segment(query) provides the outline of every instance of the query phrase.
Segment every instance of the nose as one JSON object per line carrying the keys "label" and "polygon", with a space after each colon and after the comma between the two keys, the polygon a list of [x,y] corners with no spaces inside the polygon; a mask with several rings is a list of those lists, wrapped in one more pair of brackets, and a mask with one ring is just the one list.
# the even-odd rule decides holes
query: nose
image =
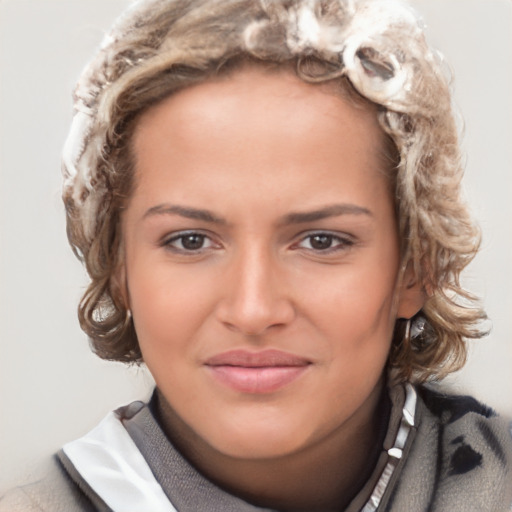
{"label": "nose", "polygon": [[295,309],[292,299],[288,295],[282,268],[276,258],[263,249],[254,248],[242,252],[231,261],[229,269],[225,275],[223,299],[219,303],[217,309],[217,318],[229,328],[248,336],[256,336],[261,335],[272,328],[283,327],[289,324],[295,316]]}

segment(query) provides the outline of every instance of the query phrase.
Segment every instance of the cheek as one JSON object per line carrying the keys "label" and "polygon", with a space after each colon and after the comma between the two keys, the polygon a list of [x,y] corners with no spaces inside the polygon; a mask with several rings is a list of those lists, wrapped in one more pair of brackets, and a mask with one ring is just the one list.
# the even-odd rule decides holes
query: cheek
{"label": "cheek", "polygon": [[[326,270],[331,272],[329,278],[316,275],[316,279],[310,276],[305,286],[304,303],[304,310],[311,324],[322,333],[325,341],[325,348],[329,353],[329,358],[335,366],[345,366],[347,371],[351,374],[365,368],[370,372],[379,372],[388,355],[395,322],[395,284],[397,272],[396,265],[397,258],[390,257],[389,262],[394,264],[378,264],[374,261]],[[395,252],[390,250],[390,256],[394,256]]]}
{"label": "cheek", "polygon": [[156,263],[142,266],[133,265],[129,270],[128,288],[129,292],[129,298],[139,343],[145,359],[152,353],[175,353],[187,346],[189,340],[201,326],[210,309],[212,299],[211,294],[212,288],[207,286],[203,276],[194,275],[183,271],[178,272],[170,270],[169,265]]}
{"label": "cheek", "polygon": [[329,390],[329,406],[347,414],[360,405],[376,386],[383,373],[388,358],[394,325],[393,308],[393,292],[388,286],[378,289],[375,284],[353,276],[340,284],[347,284],[346,288],[342,287],[337,291],[322,294],[322,307],[316,307],[316,328],[322,332],[326,357],[326,374],[325,389]]}
{"label": "cheek", "polygon": [[324,319],[323,324],[343,327],[342,331],[374,329],[394,322],[395,271],[387,275],[379,271],[372,272],[368,269],[344,271],[344,269],[334,271],[329,280],[313,280],[307,288],[307,294],[305,294],[310,305],[308,309],[315,311],[317,316]]}

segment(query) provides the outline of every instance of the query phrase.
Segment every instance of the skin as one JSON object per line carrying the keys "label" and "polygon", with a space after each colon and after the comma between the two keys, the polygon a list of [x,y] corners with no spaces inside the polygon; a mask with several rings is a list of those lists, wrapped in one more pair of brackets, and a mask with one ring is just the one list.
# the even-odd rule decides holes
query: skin
{"label": "skin", "polygon": [[[383,168],[383,136],[372,109],[354,106],[328,87],[306,84],[288,72],[270,72],[248,67],[224,78],[185,89],[146,111],[138,122],[132,143],[136,164],[136,187],[123,215],[124,265],[119,278],[132,314],[143,357],[158,386],[163,427],[175,444],[203,473],[223,487],[257,504],[289,510],[328,510],[347,505],[369,473],[368,457],[375,445],[384,369],[396,318],[413,316],[422,306],[422,296],[412,278],[398,283],[400,255],[393,199]],[[210,357],[235,349],[256,352],[271,348],[308,360],[307,368],[296,379],[269,393],[253,393],[236,390],[219,380],[205,363]],[[183,239],[183,232],[197,235]]]}

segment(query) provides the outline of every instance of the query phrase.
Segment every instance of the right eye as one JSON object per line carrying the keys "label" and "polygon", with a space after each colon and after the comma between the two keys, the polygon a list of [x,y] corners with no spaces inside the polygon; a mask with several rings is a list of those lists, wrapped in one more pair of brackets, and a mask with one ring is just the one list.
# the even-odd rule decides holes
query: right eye
{"label": "right eye", "polygon": [[205,234],[197,232],[186,232],[176,234],[164,240],[162,245],[170,250],[182,253],[198,253],[206,249],[214,247],[213,241]]}

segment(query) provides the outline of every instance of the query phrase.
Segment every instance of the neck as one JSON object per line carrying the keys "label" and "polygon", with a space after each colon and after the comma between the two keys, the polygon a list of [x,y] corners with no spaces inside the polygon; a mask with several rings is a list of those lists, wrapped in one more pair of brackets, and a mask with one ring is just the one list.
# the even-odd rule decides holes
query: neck
{"label": "neck", "polygon": [[258,506],[291,511],[327,511],[344,509],[350,502],[370,476],[380,452],[382,441],[379,428],[386,414],[384,406],[382,381],[363,406],[335,432],[308,449],[271,459],[245,459],[226,456],[213,448],[186,425],[157,390],[156,416],[166,434],[180,452],[206,477],[229,492]]}

